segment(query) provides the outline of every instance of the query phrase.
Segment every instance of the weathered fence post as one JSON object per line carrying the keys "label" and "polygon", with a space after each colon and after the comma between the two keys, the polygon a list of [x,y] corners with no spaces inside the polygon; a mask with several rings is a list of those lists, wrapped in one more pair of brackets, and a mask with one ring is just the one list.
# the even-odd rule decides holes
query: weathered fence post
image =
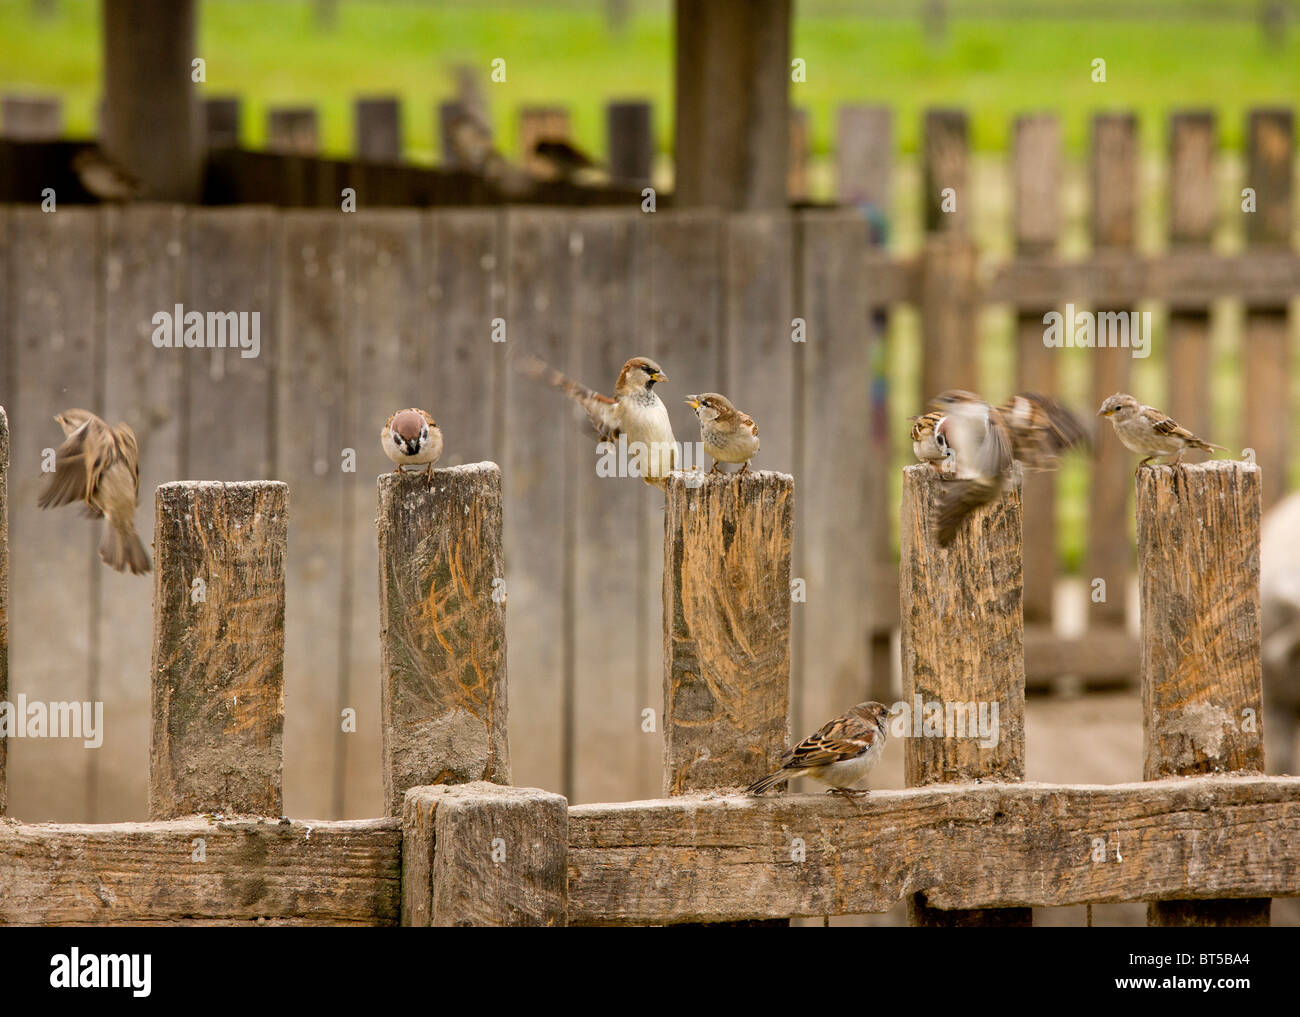
{"label": "weathered fence post", "polygon": [[267,151],[296,155],[313,156],[319,153],[319,130],[316,110],[311,107],[272,108],[268,112],[268,123],[265,147]]}
{"label": "weathered fence post", "polygon": [[[999,500],[974,512],[962,526],[950,548],[940,548],[932,532],[933,505],[944,482],[925,464],[905,468],[900,525],[900,597],[905,736],[905,777],[908,786],[987,779],[1018,782],[1024,775],[1024,667],[1020,497],[1018,488],[1005,492]],[[1030,926],[1033,912],[1027,908],[950,911],[930,908],[918,894],[909,900],[909,919],[914,926]]]}
{"label": "weathered fence post", "polygon": [[[8,703],[8,612],[9,590],[8,534],[8,497],[9,431],[7,414],[4,408],[0,406],[0,703]],[[6,771],[8,738],[0,737],[0,817],[5,814],[7,806],[7,782]]]}
{"label": "weathered fence post", "polygon": [[978,335],[976,324],[978,316],[977,253],[974,243],[961,232],[934,233],[927,238],[923,254],[920,307],[922,319],[922,401],[927,400],[949,388],[978,389]]}
{"label": "weathered fence post", "polygon": [[0,137],[13,140],[34,141],[58,140],[62,135],[63,120],[61,100],[57,97],[41,97],[9,94],[0,97]]}
{"label": "weathered fence post", "polygon": [[162,484],[156,491],[150,788],[150,817],[161,820],[205,811],[280,816],[282,809],[283,660],[288,487],[279,481],[234,483],[187,481]]}
{"label": "weathered fence post", "polygon": [[969,187],[969,132],[967,116],[963,109],[932,109],[926,111],[924,123],[923,162],[923,194],[924,226],[927,233],[946,231],[968,233],[973,189]]}
{"label": "weathered fence post", "polygon": [[414,787],[405,794],[402,812],[403,830],[401,923],[405,926],[562,926],[567,924],[568,848],[568,803],[563,796],[535,789],[507,787],[485,782],[458,785]]}
{"label": "weathered fence post", "polygon": [[791,590],[790,565],[794,510],[794,481],[788,474],[763,471],[734,475],[675,474],[669,478],[666,494],[664,555],[664,791],[671,796],[710,788],[742,788],[779,764],[789,732]]}
{"label": "weathered fence post", "polygon": [[613,181],[639,187],[651,184],[654,156],[654,140],[652,126],[652,104],[644,100],[609,102],[606,108],[608,144],[608,165],[610,176]]}
{"label": "weathered fence post", "polygon": [[378,521],[383,771],[388,815],[401,816],[405,792],[420,785],[480,781],[510,783],[506,701],[505,583],[502,544],[501,473],[495,463],[480,463],[435,470],[431,485],[418,473],[381,475],[378,479]]}
{"label": "weathered fence post", "polygon": [[871,206],[887,214],[890,207],[890,174],[893,149],[892,138],[892,112],[889,107],[854,105],[842,105],[838,111],[836,140],[837,194],[841,205]]}
{"label": "weathered fence post", "polygon": [[810,136],[810,115],[807,107],[791,107],[789,111],[789,151],[787,171],[787,197],[792,202],[803,202],[809,199],[809,180],[808,175]]}
{"label": "weathered fence post", "polygon": [[[1228,772],[1262,774],[1264,766],[1261,718],[1262,694],[1259,552],[1262,471],[1254,464],[1220,460],[1189,466],[1143,468],[1137,478],[1138,564],[1142,634],[1141,676],[1144,714],[1144,780]],[[1148,907],[1149,925],[1268,925],[1271,900],[1258,899],[1152,902]]]}
{"label": "weathered fence post", "polygon": [[401,113],[400,100],[395,97],[357,98],[354,105],[355,155],[357,159],[381,162],[398,162],[401,158]]}
{"label": "weathered fence post", "polygon": [[241,105],[239,97],[233,97],[215,97],[204,100],[203,109],[205,146],[209,150],[239,147],[239,136]]}

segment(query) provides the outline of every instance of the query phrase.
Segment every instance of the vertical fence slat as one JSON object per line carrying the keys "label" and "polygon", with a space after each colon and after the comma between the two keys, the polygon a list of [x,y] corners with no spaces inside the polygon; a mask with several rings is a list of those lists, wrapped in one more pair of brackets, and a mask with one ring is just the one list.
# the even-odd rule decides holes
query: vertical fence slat
{"label": "vertical fence slat", "polygon": [[787,171],[787,197],[792,202],[808,201],[810,195],[809,182],[810,116],[808,108],[792,107],[789,111],[789,153]]}
{"label": "vertical fence slat", "polygon": [[[288,539],[287,581],[294,594],[287,603],[285,640],[287,651],[286,693],[294,707],[286,719],[286,741],[292,748],[287,782],[291,792],[287,807],[292,815],[332,816],[336,807],[331,780],[337,743],[334,733],[341,725],[334,691],[347,677],[349,662],[343,654],[344,626],[342,595],[347,559],[343,528],[345,477],[341,450],[352,443],[345,436],[347,406],[351,403],[346,368],[346,241],[342,214],[290,211],[280,217],[284,256],[281,271],[281,358],[288,367],[279,378],[276,400],[276,445],[286,451],[279,459],[278,478],[287,482],[294,495],[294,525]],[[376,407],[375,434],[386,415]]]}
{"label": "vertical fence slat", "polygon": [[[900,606],[905,730],[905,774],[908,787],[981,778],[1009,781],[1023,780],[1025,764],[1024,654],[1021,574],[1021,511],[1019,490],[1010,490],[992,505],[976,510],[962,526],[950,548],[938,548],[930,526],[942,481],[924,464],[905,468],[900,525]],[[1030,926],[1033,912],[1027,908],[949,911],[930,908],[919,894],[909,901],[910,924],[922,926],[987,925]],[[944,712],[943,737],[927,732],[930,703]],[[970,721],[977,720],[983,703],[988,724],[971,738]],[[960,731],[956,704],[967,704],[966,723]],[[953,727],[945,726],[951,709]]]}
{"label": "vertical fence slat", "polygon": [[318,154],[320,149],[320,139],[317,112],[313,107],[286,107],[268,109],[266,150],[283,154],[310,156]]}
{"label": "vertical fence slat", "polygon": [[[1142,613],[1142,664],[1144,779],[1228,772],[1263,773],[1261,640],[1259,560],[1262,470],[1256,465],[1222,460],[1193,466],[1144,468],[1137,478],[1139,584]],[[1148,925],[1268,925],[1270,900],[1152,903],[1148,907]]]}
{"label": "vertical fence slat", "polygon": [[188,287],[184,307],[186,312],[249,312],[250,328],[253,311],[260,314],[260,350],[257,357],[245,357],[239,349],[169,349],[160,352],[184,360],[186,375],[185,447],[182,462],[183,475],[204,479],[239,480],[272,477],[276,466],[273,407],[276,354],[278,273],[282,260],[280,217],[264,207],[191,211],[190,218]]}
{"label": "vertical fence slat", "polygon": [[841,205],[872,206],[886,212],[890,209],[890,173],[892,154],[892,110],[883,106],[846,105],[839,107],[836,140],[837,195]]}
{"label": "vertical fence slat", "polygon": [[[514,772],[519,785],[555,788],[571,796],[570,748],[572,707],[571,548],[566,542],[571,478],[563,466],[570,443],[591,439],[574,417],[572,405],[556,391],[511,371],[506,379],[505,455],[506,543],[509,548],[509,641],[517,649],[509,687],[513,714]],[[507,212],[507,272],[505,320],[512,350],[529,352],[558,367],[567,364],[572,322],[571,218],[567,213],[533,210]],[[613,379],[583,378],[584,383],[606,392]]]}
{"label": "vertical fence slat", "polygon": [[[1128,510],[1132,456],[1120,443],[1098,426],[1095,433],[1095,453],[1089,491],[1086,578],[1106,580],[1107,596],[1103,602],[1089,604],[1089,627],[1124,625],[1132,560]],[[1133,114],[1103,114],[1095,117],[1092,124],[1091,171],[1091,233],[1094,252],[1127,251],[1135,247],[1136,213],[1138,196],[1137,123]],[[1131,349],[1116,348],[1089,350],[1088,356],[1092,363],[1092,407],[1098,407],[1112,393],[1129,390],[1132,364]],[[1095,308],[1100,311],[1126,308]]]}
{"label": "vertical fence slat", "polygon": [[[448,420],[444,403],[449,384],[442,380],[448,365],[438,363],[453,344],[429,313],[428,280],[422,215],[388,210],[357,213],[350,221],[347,276],[348,382],[347,444],[356,450],[356,473],[345,474],[344,527],[345,554],[343,619],[348,627],[345,652],[350,663],[345,675],[340,673],[332,717],[336,746],[334,782],[335,813],[363,817],[382,814],[387,808],[373,763],[382,753],[380,713],[379,608],[374,592],[379,563],[374,517],[373,477],[394,467],[379,447],[379,430],[390,413],[414,405],[432,412],[444,434],[444,451],[439,466],[463,464],[468,437],[460,420]],[[340,711],[349,707],[356,710],[356,732],[342,731]],[[487,449],[471,453],[481,457]]]}
{"label": "vertical fence slat", "polygon": [[[1262,468],[1262,496],[1265,509],[1271,507],[1287,489],[1288,453],[1287,433],[1291,417],[1289,387],[1294,361],[1290,354],[1286,307],[1247,307],[1243,343],[1245,367],[1244,433]],[[1292,235],[1294,183],[1294,115],[1292,110],[1252,110],[1247,122],[1247,185],[1255,190],[1257,212],[1247,215],[1247,243],[1252,248],[1290,248]]]}
{"label": "vertical fence slat", "polygon": [[203,114],[204,134],[206,146],[209,150],[239,147],[240,137],[241,101],[239,97],[214,97],[203,100]]}
{"label": "vertical fence slat", "polygon": [[674,475],[667,484],[665,516],[664,643],[665,794],[676,795],[707,789],[743,787],[776,767],[789,738],[790,617],[790,554],[793,535],[794,483],[791,476],[767,471],[753,471],[737,476],[689,478]]}
{"label": "vertical fence slat", "polygon": [[[1171,250],[1209,250],[1217,218],[1218,198],[1215,178],[1216,126],[1213,112],[1194,112],[1171,115],[1169,127],[1169,233]],[[1196,435],[1213,434],[1210,416],[1210,317],[1208,307],[1202,309],[1181,307],[1169,311],[1167,358],[1169,392],[1163,408]]]}
{"label": "vertical fence slat", "polygon": [[[923,150],[923,194],[924,226],[927,233],[946,231],[965,233],[969,231],[970,209],[974,196],[970,183],[969,158],[969,132],[967,116],[964,110],[932,109],[925,112]],[[955,210],[944,211],[944,190],[954,191]]]}
{"label": "vertical fence slat", "polygon": [[571,136],[570,117],[566,107],[523,107],[520,112],[520,162],[529,173],[541,179],[552,179],[559,175],[549,161],[534,155],[534,147],[539,140],[568,140]]}
{"label": "vertical fence slat", "polygon": [[920,306],[922,335],[921,402],[925,402],[942,391],[953,388],[979,390],[978,357],[978,324],[977,251],[973,242],[961,232],[949,231],[928,236],[923,254],[921,302]]}
{"label": "vertical fence slat", "polygon": [[[1016,119],[1013,158],[1015,241],[1018,256],[1048,256],[1056,250],[1061,220],[1062,167],[1060,122],[1055,115],[1030,115]],[[1058,568],[1055,539],[1056,473],[1026,473],[1022,490],[1023,521],[1024,607],[1026,624],[1052,624],[1053,594]],[[1059,391],[1059,352],[1044,345],[1044,315],[1053,308],[1022,308],[1017,314],[1017,390],[1056,395]]]}
{"label": "vertical fence slat", "polygon": [[355,154],[358,159],[394,163],[401,159],[402,152],[400,99],[396,97],[357,98],[354,104]]}
{"label": "vertical fence slat", "polygon": [[149,807],[151,818],[158,820],[198,813],[282,815],[285,571],[288,489],[282,482],[184,482],[167,483],[157,488],[154,572],[154,633]]}
{"label": "vertical fence slat", "polygon": [[642,187],[651,183],[654,162],[653,105],[644,99],[608,103],[606,109],[608,144],[608,168],[612,180],[634,187]]}
{"label": "vertical fence slat", "polygon": [[485,781],[510,784],[511,772],[507,727],[505,600],[499,580],[503,578],[501,471],[495,463],[480,463],[435,470],[431,485],[417,472],[380,474],[378,521],[383,768],[387,814],[401,816],[403,797],[410,788],[428,784]]}
{"label": "vertical fence slat", "polygon": [[[76,506],[40,511],[36,503],[49,478],[42,470],[45,449],[57,449],[64,437],[53,415],[68,407],[96,408],[98,398],[100,288],[88,281],[96,279],[100,244],[100,215],[94,210],[65,208],[47,215],[33,207],[13,209],[10,230],[12,342],[9,380],[14,389],[0,400],[10,411],[12,456],[10,542],[16,551],[11,560],[11,590],[19,592],[10,603],[12,693],[43,701],[85,702],[90,692],[95,645],[96,570],[105,568],[95,551],[103,523],[85,520]],[[90,812],[85,793],[92,752],[75,739],[31,739],[22,741],[23,767],[35,777],[10,787],[10,812],[30,820],[88,820]]]}
{"label": "vertical fence slat", "polygon": [[[657,732],[642,732],[642,710],[652,708],[656,718],[661,712],[658,698],[643,700],[641,678],[646,664],[636,632],[647,579],[641,568],[636,526],[645,510],[661,500],[659,493],[635,478],[598,476],[596,441],[575,429],[568,462],[573,476],[573,512],[574,736],[571,748],[575,803],[637,799],[642,783],[639,772],[651,744],[658,744]],[[573,323],[568,372],[607,392],[626,360],[641,349],[643,327],[634,297],[637,271],[635,221],[622,212],[590,212],[575,217],[574,234],[581,237],[580,252],[575,261]]]}
{"label": "vertical fence slat", "polygon": [[[9,643],[8,627],[9,607],[8,486],[9,456],[10,447],[8,418],[4,408],[0,406],[0,702],[9,702],[9,683],[8,679]],[[8,737],[0,740],[0,818],[6,814],[8,797],[7,772],[7,757]]]}
{"label": "vertical fence slat", "polygon": [[[143,205],[103,211],[105,299],[103,332],[106,349],[101,415],[112,424],[125,420],[135,430],[140,452],[139,504],[135,514],[135,528],[147,545],[155,531],[153,491],[161,484],[182,475],[180,468],[182,425],[181,389],[185,359],[196,352],[152,347],[153,314],[173,307],[183,296],[186,253],[187,212],[179,206]],[[152,618],[146,608],[150,579],[100,568],[98,574],[101,596],[97,642],[96,673],[107,716],[113,717],[112,735],[93,754],[100,770],[97,815],[114,817],[146,815],[148,798],[149,689],[139,676],[148,673],[152,643]]]}
{"label": "vertical fence slat", "polygon": [[39,141],[57,140],[62,136],[63,124],[61,100],[57,97],[44,97],[17,95],[0,96],[0,136],[10,140]]}

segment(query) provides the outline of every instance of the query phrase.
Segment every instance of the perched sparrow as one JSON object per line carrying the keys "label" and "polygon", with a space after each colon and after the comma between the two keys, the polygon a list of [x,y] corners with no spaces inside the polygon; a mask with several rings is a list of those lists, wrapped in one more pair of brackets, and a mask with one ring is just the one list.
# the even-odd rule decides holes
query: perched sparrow
{"label": "perched sparrow", "polygon": [[862,779],[880,759],[887,739],[889,708],[878,702],[865,702],[856,706],[786,752],[779,769],[757,781],[746,790],[749,795],[761,794],[780,782],[806,776],[830,786],[830,793],[854,795],[867,794],[867,789],[852,789],[851,785]]}
{"label": "perched sparrow", "polygon": [[750,416],[736,409],[727,398],[717,393],[705,393],[700,395],[688,395],[685,401],[695,412],[700,422],[702,442],[705,450],[715,461],[709,473],[718,472],[719,462],[742,463],[741,472],[747,471],[750,458],[760,450],[757,425]]}
{"label": "perched sparrow", "polygon": [[92,146],[79,150],[73,159],[72,166],[85,190],[100,200],[114,202],[125,202],[141,196],[142,188],[140,181],[100,149]]}
{"label": "perched sparrow", "polygon": [[677,449],[667,409],[653,389],[654,384],[668,380],[658,364],[646,357],[634,357],[625,363],[618,377],[613,398],[596,392],[562,374],[536,357],[530,357],[521,364],[521,369],[531,377],[557,388],[585,410],[601,441],[614,441],[625,435],[630,455],[638,444],[644,447],[647,475],[643,477],[646,483],[665,488],[667,474],[677,468]]}
{"label": "perched sparrow", "polygon": [[99,417],[83,409],[68,409],[54,417],[64,431],[65,440],[56,452],[55,470],[38,503],[42,509],[81,501],[87,506],[86,513],[92,518],[107,517],[98,553],[106,565],[120,572],[128,570],[137,575],[150,572],[150,559],[134,528],[134,514],[138,501],[138,445],[132,429],[124,422],[112,429]]}
{"label": "perched sparrow", "polygon": [[936,518],[936,537],[941,547],[951,543],[961,522],[978,507],[996,499],[1010,482],[1016,462],[1035,470],[1055,469],[1062,451],[1087,445],[1087,435],[1081,420],[1050,397],[1027,393],[1018,394],[999,407],[993,407],[971,392],[950,389],[933,400],[944,416],[934,427],[936,449],[952,457],[955,481],[943,490]]}
{"label": "perched sparrow", "polygon": [[558,179],[569,180],[583,171],[599,169],[599,165],[587,155],[564,139],[558,138],[540,138],[534,143],[533,154],[538,160],[546,164]]}
{"label": "perched sparrow", "polygon": [[432,470],[443,450],[443,436],[431,415],[425,411],[417,408],[408,408],[395,413],[386,422],[381,432],[381,445],[388,458],[396,464],[394,472],[402,472],[405,465],[425,465],[426,483],[432,483]]}
{"label": "perched sparrow", "polygon": [[1153,407],[1142,405],[1130,394],[1116,393],[1104,401],[1097,415],[1110,418],[1116,434],[1122,443],[1130,450],[1145,457],[1138,463],[1137,470],[1154,458],[1173,455],[1173,465],[1180,464],[1184,453],[1190,448],[1206,451],[1227,451],[1223,447],[1206,442],[1178,424],[1171,418]]}
{"label": "perched sparrow", "polygon": [[919,462],[927,463],[938,473],[945,478],[952,475],[955,463],[951,450],[945,444],[942,448],[936,438],[936,428],[943,419],[944,414],[940,411],[934,411],[912,418],[913,422],[911,433],[914,453]]}

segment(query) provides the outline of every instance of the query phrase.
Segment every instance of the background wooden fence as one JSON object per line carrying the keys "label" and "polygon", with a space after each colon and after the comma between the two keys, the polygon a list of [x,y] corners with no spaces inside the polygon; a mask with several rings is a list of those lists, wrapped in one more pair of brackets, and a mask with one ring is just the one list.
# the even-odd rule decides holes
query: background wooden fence
{"label": "background wooden fence", "polygon": [[[793,575],[807,581],[807,601],[794,606],[792,722],[800,732],[873,690],[890,689],[889,642],[899,609],[893,535],[891,429],[943,385],[978,387],[978,308],[992,302],[1020,310],[1014,358],[1018,386],[1061,391],[1060,359],[1042,345],[1042,311],[1064,305],[1131,310],[1147,299],[1170,307],[1167,410],[1204,433],[1211,372],[1207,342],[1211,303],[1227,296],[1247,306],[1239,347],[1241,427],[1263,468],[1265,506],[1278,496],[1290,461],[1288,306],[1300,288],[1300,263],[1291,247],[1294,125],[1288,112],[1252,113],[1246,178],[1258,193],[1243,254],[1211,250],[1214,125],[1198,115],[1171,121],[1171,249],[1153,256],[1135,251],[1138,146],[1132,117],[1104,115],[1093,126],[1091,257],[1059,258],[1059,131],[1051,117],[1020,121],[1014,155],[1016,256],[1000,263],[980,262],[964,215],[927,211],[931,233],[918,256],[892,257],[874,244],[870,216],[856,210],[734,215],[619,210],[275,211],[268,208],[0,208],[0,398],[12,418],[13,688],[53,698],[103,699],[116,719],[111,740],[95,753],[30,742],[16,750],[15,812],[29,818],[115,818],[143,813],[149,623],[147,582],[107,572],[93,555],[94,529],[72,515],[36,512],[41,452],[59,438],[51,414],[78,403],[131,423],[141,439],[143,491],[167,480],[280,478],[292,486],[287,615],[286,807],[296,815],[376,815],[383,795],[372,764],[379,751],[373,476],[389,466],[376,445],[382,420],[399,406],[426,405],[446,432],[445,465],[493,458],[504,469],[514,783],[558,789],[577,802],[640,798],[659,788],[660,734],[642,732],[642,710],[659,707],[662,501],[650,488],[598,479],[593,444],[564,402],[506,369],[509,351],[532,351],[606,391],[627,355],[654,355],[671,378],[663,390],[680,441],[698,433],[681,396],[710,387],[729,393],[761,422],[761,465],[799,477]],[[1048,628],[1059,565],[1052,540],[1051,477],[1025,490],[1026,667],[1030,682],[1064,671],[1100,677],[1135,675],[1138,643],[1123,623],[1132,564],[1130,459],[1106,433],[1090,473],[1085,576],[1107,578],[1108,601],[1088,606],[1089,633],[1063,641]],[[151,316],[182,302],[188,310],[260,310],[262,352],[159,350],[150,345]],[[927,121],[926,196],[970,187],[964,118],[937,112]],[[915,355],[890,343],[887,316],[903,306],[920,310],[920,375],[911,391],[888,391],[889,358]],[[1129,379],[1130,350],[1088,350],[1086,414]],[[880,174],[860,183],[859,202],[889,207],[889,164],[874,160]],[[861,118],[881,141],[858,151],[888,150],[888,117]],[[358,733],[340,731],[340,710],[358,710]],[[807,342],[791,342],[793,319],[805,319]],[[152,508],[145,497],[138,523],[150,533]],[[342,470],[346,449],[356,449],[356,473]],[[491,341],[499,317],[508,341]]]}

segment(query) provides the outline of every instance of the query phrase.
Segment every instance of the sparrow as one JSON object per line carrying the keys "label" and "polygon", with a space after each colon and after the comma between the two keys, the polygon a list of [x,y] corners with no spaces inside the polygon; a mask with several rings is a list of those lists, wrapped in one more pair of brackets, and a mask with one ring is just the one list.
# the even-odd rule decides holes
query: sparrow
{"label": "sparrow", "polygon": [[953,482],[946,486],[938,501],[935,525],[937,543],[944,547],[951,543],[962,521],[975,509],[998,498],[1011,481],[1017,463],[1034,470],[1049,470],[1058,466],[1060,452],[1088,445],[1086,430],[1079,418],[1050,397],[1029,393],[1018,394],[999,407],[993,407],[971,392],[950,389],[932,400],[944,416],[934,425],[936,450],[952,459]]}
{"label": "sparrow", "polygon": [[710,473],[719,472],[719,462],[742,463],[741,473],[748,471],[749,460],[760,450],[757,425],[750,416],[736,409],[727,398],[717,393],[705,393],[700,395],[688,395],[684,401],[694,410],[699,421],[704,449],[714,460]]}
{"label": "sparrow", "polygon": [[1171,465],[1179,465],[1185,452],[1190,448],[1210,452],[1227,450],[1220,446],[1209,443],[1196,436],[1162,412],[1153,407],[1140,404],[1132,395],[1117,393],[1105,399],[1097,415],[1110,418],[1117,437],[1130,450],[1144,456],[1135,469],[1140,469],[1156,457],[1175,456]]}
{"label": "sparrow", "polygon": [[137,198],[142,192],[141,182],[128,171],[99,148],[93,146],[78,150],[72,161],[73,169],[84,189],[93,196],[103,201],[124,202]]}
{"label": "sparrow", "polygon": [[911,437],[914,453],[919,462],[926,463],[941,476],[945,478],[952,476],[955,463],[951,450],[945,445],[942,449],[936,438],[936,428],[945,415],[940,411],[933,411],[923,415],[910,418],[913,422]]}
{"label": "sparrow", "polygon": [[395,413],[388,418],[381,432],[381,445],[388,458],[396,464],[394,472],[401,473],[405,465],[426,465],[424,473],[427,485],[432,483],[432,470],[443,450],[443,436],[432,416],[422,409],[408,408]]}
{"label": "sparrow", "polygon": [[866,795],[867,789],[855,789],[850,786],[862,779],[879,761],[887,739],[889,708],[878,702],[863,702],[827,724],[784,754],[780,768],[748,786],[746,794],[760,795],[782,781],[808,776],[830,786],[830,793],[849,795]]}
{"label": "sparrow", "polygon": [[570,180],[583,171],[600,169],[600,165],[583,152],[562,138],[544,137],[536,140],[533,147],[533,156],[548,165],[558,179]]}
{"label": "sparrow", "polygon": [[101,560],[116,571],[139,575],[151,571],[150,559],[134,528],[134,514],[139,498],[138,446],[133,430],[123,422],[113,429],[92,412],[73,408],[54,416],[66,436],[56,453],[55,470],[37,504],[43,509],[82,501],[90,518],[107,517],[99,549]]}
{"label": "sparrow", "polygon": [[667,377],[657,363],[645,357],[633,357],[624,364],[618,376],[612,397],[598,393],[556,370],[538,358],[530,356],[519,365],[528,376],[558,389],[584,409],[601,442],[613,442],[625,436],[631,453],[644,448],[646,473],[643,477],[646,483],[665,489],[667,475],[678,467],[677,448],[666,406],[653,390],[654,384],[667,381]]}

